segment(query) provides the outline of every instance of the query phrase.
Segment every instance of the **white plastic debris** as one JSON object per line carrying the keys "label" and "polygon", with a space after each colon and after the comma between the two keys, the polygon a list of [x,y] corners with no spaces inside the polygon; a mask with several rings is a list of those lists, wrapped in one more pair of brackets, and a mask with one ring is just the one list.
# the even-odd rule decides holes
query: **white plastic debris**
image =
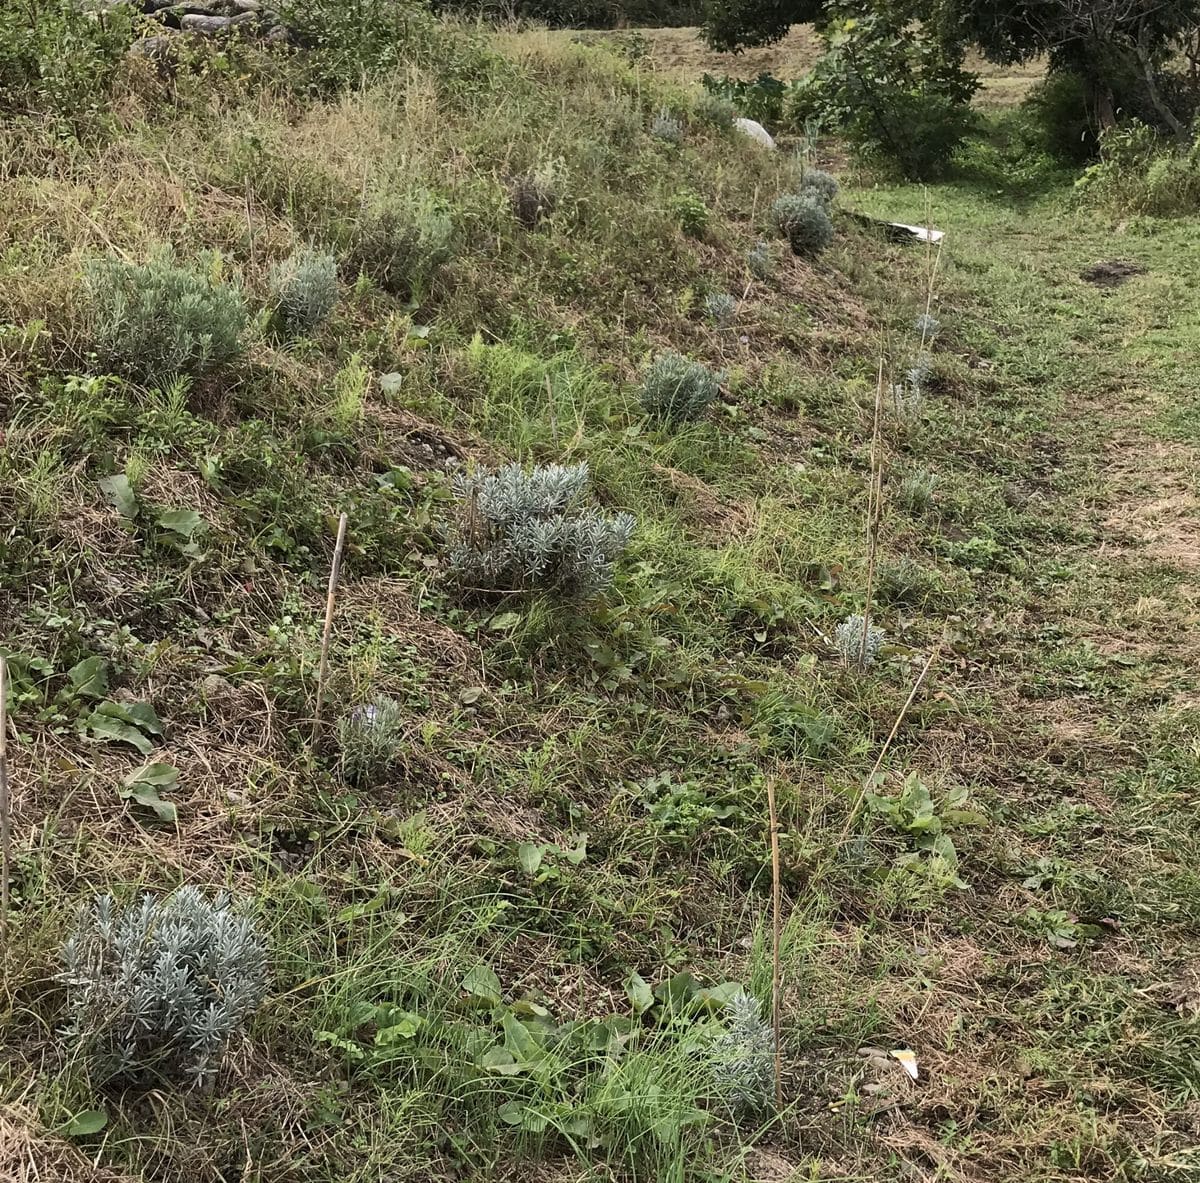
{"label": "white plastic debris", "polygon": [[750,137],[766,148],[773,150],[776,146],[774,139],[766,129],[758,122],[743,117],[739,117],[734,120],[734,126],[744,134]]}
{"label": "white plastic debris", "polygon": [[944,232],[930,227],[915,226],[896,222],[892,222],[887,224],[895,229],[906,231],[918,240],[933,243],[938,243],[944,238]]}
{"label": "white plastic debris", "polygon": [[890,1056],[899,1062],[911,1079],[918,1080],[919,1072],[915,1054],[909,1049],[895,1049],[890,1051]]}

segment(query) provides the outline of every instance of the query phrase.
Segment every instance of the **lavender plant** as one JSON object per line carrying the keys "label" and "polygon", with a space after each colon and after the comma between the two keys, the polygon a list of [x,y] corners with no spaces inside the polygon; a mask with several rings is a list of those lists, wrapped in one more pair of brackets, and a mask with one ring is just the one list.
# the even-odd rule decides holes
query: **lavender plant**
{"label": "lavender plant", "polygon": [[801,176],[801,188],[802,192],[815,194],[827,206],[831,205],[836,198],[839,191],[839,185],[837,181],[829,172],[816,168],[805,168]]}
{"label": "lavender plant", "polygon": [[764,281],[770,279],[774,273],[775,267],[775,260],[768,243],[760,241],[746,252],[745,259],[747,266],[754,277]]}
{"label": "lavender plant", "polygon": [[461,585],[476,591],[508,591],[540,588],[568,596],[591,596],[611,585],[616,562],[631,538],[637,520],[627,513],[610,516],[580,504],[590,481],[586,462],[568,466],[536,466],[528,472],[515,463],[491,472],[479,469],[457,473],[452,486],[461,506],[458,536],[449,556],[450,571]]}
{"label": "lavender plant", "polygon": [[717,396],[722,377],[701,363],[688,359],[673,351],[666,351],[655,358],[644,378],[640,396],[643,408],[650,417],[670,426],[674,426],[697,419]]}
{"label": "lavender plant", "polygon": [[775,227],[788,239],[794,254],[815,257],[831,243],[833,238],[833,226],[824,200],[813,191],[797,194],[787,194],[777,199],[771,207],[770,216]]}
{"label": "lavender plant", "polygon": [[922,342],[930,341],[939,333],[941,328],[940,321],[935,317],[927,313],[921,313],[914,321],[914,332],[921,338]]}
{"label": "lavender plant", "polygon": [[872,625],[860,614],[853,614],[846,618],[836,629],[835,642],[838,653],[846,667],[862,672],[874,665],[885,640],[885,633],[882,628]]}
{"label": "lavender plant", "polygon": [[705,298],[703,303],[705,314],[719,326],[726,327],[733,323],[737,307],[737,299],[731,295],[726,293],[710,293]]}
{"label": "lavender plant", "polygon": [[339,720],[337,730],[342,775],[352,784],[368,784],[384,774],[395,759],[403,734],[405,714],[401,705],[388,697],[381,697],[352,711]]}
{"label": "lavender plant", "polygon": [[760,1000],[742,991],[733,997],[727,1005],[727,1026],[725,1031],[712,1042],[710,1061],[714,1090],[735,1112],[746,1114],[762,1112],[772,1104],[776,1043],[770,1024],[761,1015]]}
{"label": "lavender plant", "polygon": [[68,1033],[85,1044],[99,1069],[110,1077],[148,1074],[167,1079],[185,1077],[194,1085],[209,1086],[218,1070],[228,1040],[253,1015],[265,996],[267,972],[266,946],[249,918],[237,914],[227,893],[219,893],[211,903],[195,888],[185,886],[163,901],[146,894],[139,904],[118,911],[111,896],[102,895],[81,912],[77,927],[62,949],[59,979],[66,987],[71,1021]]}
{"label": "lavender plant", "polygon": [[666,107],[659,109],[651,124],[651,134],[656,138],[668,143],[675,145],[682,143],[683,137],[683,123],[673,115]]}
{"label": "lavender plant", "polygon": [[290,335],[309,333],[330,315],[337,301],[337,263],[332,255],[306,247],[294,251],[286,260],[272,267],[269,278],[279,324],[283,331]]}

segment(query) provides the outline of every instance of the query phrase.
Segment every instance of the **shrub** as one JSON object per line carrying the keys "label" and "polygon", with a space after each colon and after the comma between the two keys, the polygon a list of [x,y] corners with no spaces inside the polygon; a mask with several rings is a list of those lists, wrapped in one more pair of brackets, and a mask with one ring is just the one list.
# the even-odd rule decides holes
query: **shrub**
{"label": "shrub", "polygon": [[747,251],[745,258],[747,266],[753,276],[764,281],[768,280],[773,276],[775,269],[775,260],[768,243],[760,241]]}
{"label": "shrub", "polygon": [[290,336],[309,333],[330,315],[337,301],[337,265],[333,255],[303,248],[293,252],[284,262],[271,267],[269,281],[276,307],[276,318],[282,330]]}
{"label": "shrub", "polygon": [[356,709],[339,720],[337,731],[340,754],[340,765],[343,776],[352,784],[369,784],[387,772],[394,760],[403,735],[405,715],[401,705],[389,698],[377,698],[372,703]]}
{"label": "shrub", "polygon": [[685,234],[695,238],[702,238],[706,230],[710,215],[709,209],[699,193],[690,189],[684,189],[673,196],[670,207]]}
{"label": "shrub", "polygon": [[611,517],[579,505],[590,481],[587,464],[536,466],[528,473],[515,463],[491,472],[480,470],[461,472],[454,478],[454,491],[462,506],[458,536],[449,558],[450,571],[460,584],[473,591],[494,592],[541,589],[567,596],[589,596],[605,590],[612,582],[615,564],[631,538],[636,520],[626,512]]}
{"label": "shrub", "polygon": [[802,192],[810,192],[816,194],[827,206],[832,204],[836,198],[839,191],[839,184],[833,176],[824,170],[813,168],[808,168],[803,171],[800,184]]}
{"label": "shrub", "polygon": [[726,327],[733,323],[738,303],[735,297],[726,293],[710,293],[704,298],[704,313],[712,320],[722,327]]}
{"label": "shrub", "polygon": [[815,257],[831,243],[833,238],[833,226],[824,202],[812,193],[784,195],[777,199],[771,207],[770,216],[776,228],[787,237],[794,254]]}
{"label": "shrub", "polygon": [[111,1076],[151,1073],[162,1078],[188,1076],[194,1084],[208,1084],[217,1073],[227,1041],[259,1007],[266,990],[266,949],[251,920],[235,914],[228,894],[221,893],[210,903],[198,890],[185,886],[163,902],[147,894],[139,904],[118,912],[110,895],[100,896],[82,912],[76,930],[63,947],[59,980],[66,985],[71,1019],[70,1033],[84,1042],[99,1068]]}
{"label": "shrub", "polygon": [[239,287],[218,282],[213,275],[220,262],[216,256],[206,273],[177,265],[168,251],[143,264],[132,264],[113,258],[99,258],[86,265],[84,281],[89,307],[91,340],[100,366],[116,374],[145,382],[164,381],[179,375],[200,376],[240,356],[247,312]]}
{"label": "shrub", "polygon": [[667,108],[661,108],[652,120],[650,131],[653,136],[658,139],[674,145],[682,144],[684,134],[682,122],[670,113]]}
{"label": "shrub", "polygon": [[963,45],[940,35],[935,22],[913,26],[910,12],[903,6],[864,6],[845,0],[834,0],[825,6],[824,54],[794,92],[792,115],[795,120],[819,118],[823,124],[840,130],[861,157],[886,159],[896,164],[907,177],[920,178],[940,174],[975,121],[968,101],[978,84],[977,78],[963,70]]}
{"label": "shrub", "polygon": [[921,349],[918,353],[912,366],[906,370],[905,376],[908,386],[923,393],[928,382],[933,372],[932,356],[928,350]]}
{"label": "shrub", "polygon": [[[919,419],[924,403],[924,387],[918,383],[894,383],[890,388],[891,408],[896,418],[903,423],[911,423]],[[915,371],[909,370],[910,375]]]}
{"label": "shrub", "polygon": [[106,9],[101,20],[86,5],[50,0],[24,0],[19,4],[0,4],[0,110],[44,112],[75,122],[93,117],[104,110],[114,82],[134,37],[133,6],[114,5]]}
{"label": "shrub", "polygon": [[430,193],[421,189],[404,193],[378,196],[363,210],[355,227],[348,255],[349,268],[367,275],[386,291],[404,299],[420,301],[427,294],[428,286],[436,272],[452,255],[453,226],[449,217]]}
{"label": "shrub", "polygon": [[1067,70],[1052,70],[1033,88],[1022,104],[1022,113],[1027,121],[1027,138],[1059,161],[1081,164],[1095,157],[1099,149],[1100,141],[1083,80],[1079,75]]}
{"label": "shrub", "polygon": [[717,396],[722,377],[699,362],[688,359],[672,350],[657,355],[644,378],[640,396],[643,409],[651,418],[672,426],[695,420]]}
{"label": "shrub", "polygon": [[699,121],[722,131],[730,130],[738,113],[735,104],[726,96],[706,90],[697,100],[695,107],[696,116]]}
{"label": "shrub", "polygon": [[875,664],[885,639],[885,633],[882,628],[869,624],[862,615],[855,614],[846,618],[836,629],[835,642],[839,655],[847,668],[863,671]]}
{"label": "shrub", "polygon": [[753,80],[746,80],[725,76],[702,75],[702,84],[707,91],[730,102],[739,114],[767,126],[778,125],[783,118],[785,103],[790,91],[796,84],[787,84],[766,72],[762,72]]}
{"label": "shrub", "polygon": [[733,997],[727,1005],[728,1019],[727,1028],[712,1044],[710,1060],[714,1091],[737,1113],[751,1114],[762,1112],[771,1106],[774,1093],[774,1064],[776,1045],[772,1027],[761,1017],[759,1000],[744,991]]}

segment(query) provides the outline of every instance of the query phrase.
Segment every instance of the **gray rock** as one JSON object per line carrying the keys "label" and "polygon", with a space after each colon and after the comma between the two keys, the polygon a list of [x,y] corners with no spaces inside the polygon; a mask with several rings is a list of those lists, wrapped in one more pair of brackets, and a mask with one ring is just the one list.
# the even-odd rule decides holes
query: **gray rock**
{"label": "gray rock", "polygon": [[233,0],[233,8],[239,12],[256,12],[260,11],[261,7],[259,0]]}
{"label": "gray rock", "polygon": [[172,34],[159,34],[143,38],[133,43],[129,51],[131,55],[154,61],[162,61],[170,57],[173,52],[173,43],[176,37]]}
{"label": "gray rock", "polygon": [[180,25],[183,30],[208,36],[221,34],[229,31],[233,25],[233,18],[225,16],[216,16],[205,14],[187,13],[181,17]]}
{"label": "gray rock", "polygon": [[292,44],[295,40],[292,31],[284,25],[278,24],[273,26],[265,33],[264,40],[267,45],[278,46],[284,46]]}

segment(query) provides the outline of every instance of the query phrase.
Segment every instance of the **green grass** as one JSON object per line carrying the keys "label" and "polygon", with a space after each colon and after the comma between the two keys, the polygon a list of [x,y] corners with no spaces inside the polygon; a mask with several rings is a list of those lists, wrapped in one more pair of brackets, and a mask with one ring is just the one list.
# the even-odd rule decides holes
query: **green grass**
{"label": "green grass", "polygon": [[[726,1180],[929,1177],[1056,1180],[1194,1178],[1198,990],[1195,643],[1195,224],[1188,220],[1109,220],[1077,205],[1058,174],[1001,183],[1004,125],[939,186],[844,185],[844,207],[947,230],[936,272],[934,380],[918,415],[883,417],[884,510],[873,598],[889,639],[881,662],[860,675],[836,659],[833,631],[867,596],[864,532],[879,342],[890,374],[910,365],[933,256],[883,241],[839,217],[834,245],[813,265],[779,252],[776,278],[752,282],[743,262],[775,195],[794,186],[793,163],[696,125],[678,148],[648,134],[653,113],[682,94],[615,55],[531,34],[462,75],[426,66],[376,89],[304,103],[253,76],[198,89],[174,110],[131,88],[108,135],[75,144],[26,126],[3,132],[8,182],[0,194],[1,630],[15,679],[10,740],[17,862],[0,1001],[0,1115],[48,1162],[71,1115],[99,1107],[109,1124],[79,1145],[100,1166],[153,1180],[361,1181],[397,1177]],[[235,889],[255,912],[272,948],[272,992],[209,1095],[142,1091],[99,1081],[62,1031],[55,958],[76,906],[101,888],[127,898],[185,883]],[[464,599],[446,578],[450,460],[589,463],[598,504],[640,519],[611,594],[585,606],[540,596]],[[78,279],[88,259],[109,251],[140,261],[161,240],[188,258],[216,249],[253,309],[244,358],[194,383],[108,379],[94,364]],[[253,314],[269,302],[269,267],[308,241],[346,255],[365,192],[432,192],[453,223],[453,257],[417,292],[395,292],[347,272],[331,320],[284,347]],[[707,1062],[724,982],[771,994],[767,778],[779,787],[783,889],[783,1112],[738,1118],[723,1104]],[[152,755],[178,768],[176,825],[161,824],[117,793],[139,754],[79,732],[100,699],[150,702],[165,726]],[[642,416],[636,390],[649,359],[669,347],[729,373],[726,391],[698,422],[666,431]],[[384,694],[405,712],[388,771],[350,786],[342,779],[336,720]],[[875,791],[886,799],[918,772],[953,848],[931,856],[919,825],[860,791],[927,657],[938,656],[897,730]],[[325,733],[310,742],[326,578],[339,511],[351,522],[333,635]],[[556,180],[555,210],[531,233],[510,212],[510,178],[544,165]],[[1080,280],[1082,268],[1117,256],[1143,262],[1148,273],[1110,291]],[[862,1046],[915,1051],[920,1081],[855,1053]],[[710,211],[702,238],[687,236],[672,210],[692,190]],[[704,293],[740,297],[732,329],[705,320]],[[67,673],[93,656],[106,662],[108,686],[94,693]],[[99,482],[121,475],[134,499],[122,509]],[[162,524],[179,509],[200,515],[190,534]]]}

